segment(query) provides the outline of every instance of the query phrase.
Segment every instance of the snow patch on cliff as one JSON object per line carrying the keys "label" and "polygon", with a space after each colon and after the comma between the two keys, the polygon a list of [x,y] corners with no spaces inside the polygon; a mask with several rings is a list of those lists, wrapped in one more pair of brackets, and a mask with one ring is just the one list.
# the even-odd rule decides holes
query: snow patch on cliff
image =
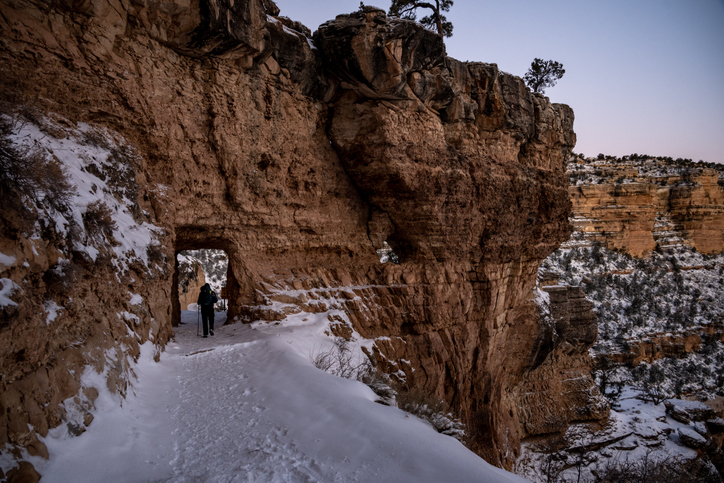
{"label": "snow patch on cliff", "polygon": [[0,288],[0,307],[5,306],[16,306],[19,305],[10,298],[14,292],[21,288],[11,280],[6,278],[0,279],[0,284],[2,284],[2,288]]}
{"label": "snow patch on cliff", "polygon": [[149,216],[137,206],[136,195],[135,166],[140,159],[131,146],[118,134],[103,128],[81,123],[72,128],[67,121],[60,123],[48,118],[42,118],[37,124],[33,122],[15,123],[17,129],[9,138],[19,153],[31,153],[58,161],[72,187],[67,210],[60,211],[43,200],[44,193],[38,193],[39,199],[28,199],[27,204],[37,210],[40,217],[46,224],[52,224],[56,232],[70,239],[72,249],[84,253],[95,262],[101,253],[110,253],[115,269],[124,273],[132,263],[139,262],[151,269],[149,253],[157,243],[157,238],[163,230],[142,218]]}

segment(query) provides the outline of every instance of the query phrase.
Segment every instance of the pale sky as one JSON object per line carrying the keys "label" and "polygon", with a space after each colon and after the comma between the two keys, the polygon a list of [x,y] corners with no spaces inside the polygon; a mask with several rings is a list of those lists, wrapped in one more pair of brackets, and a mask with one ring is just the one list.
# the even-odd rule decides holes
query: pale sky
{"label": "pale sky", "polygon": [[[535,57],[561,62],[567,72],[557,85],[546,91],[552,102],[565,103],[574,109],[576,117],[574,128],[579,139],[575,151],[592,157],[600,153],[620,156],[636,153],[724,163],[724,0],[512,0],[496,1],[456,0],[447,16],[454,26],[453,37],[446,40],[448,55],[457,59],[499,64],[499,69],[522,77]],[[358,9],[360,0],[275,0],[284,15],[301,22],[314,31],[323,22]],[[390,0],[369,0],[365,2],[388,10]]]}

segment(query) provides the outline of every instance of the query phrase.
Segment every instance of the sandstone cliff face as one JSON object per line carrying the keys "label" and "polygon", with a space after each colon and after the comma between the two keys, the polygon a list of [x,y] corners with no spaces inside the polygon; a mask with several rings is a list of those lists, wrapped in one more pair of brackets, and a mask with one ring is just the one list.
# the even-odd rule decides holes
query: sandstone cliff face
{"label": "sandstone cliff face", "polygon": [[[718,183],[719,175],[714,169],[681,167],[685,174],[665,172],[663,162],[654,160],[644,163],[621,162],[617,164],[579,160],[568,165],[575,179],[585,172],[595,170],[598,174],[595,178],[572,185],[569,191],[573,206],[571,219],[575,230],[590,239],[601,241],[610,249],[620,249],[639,257],[645,255],[658,246],[664,247],[679,244],[686,244],[705,254],[723,253],[724,249],[724,188]],[[653,172],[658,165],[661,172]]]}
{"label": "sandstone cliff face", "polygon": [[[229,315],[243,321],[255,317],[274,318],[279,289],[296,289],[297,297],[283,300],[295,310],[320,311],[330,306],[327,296],[339,296],[349,321],[364,338],[380,338],[370,356],[391,371],[403,370],[408,383],[445,399],[457,409],[478,436],[478,451],[491,461],[511,466],[522,436],[546,430],[547,419],[581,419],[574,406],[595,400],[596,392],[586,367],[590,334],[580,338],[570,331],[554,342],[532,299],[539,263],[570,235],[565,162],[575,142],[572,110],[528,91],[521,79],[499,71],[494,64],[462,63],[446,57],[440,38],[411,22],[388,19],[382,11],[369,7],[320,26],[312,42],[299,25],[283,18],[270,0],[151,3],[142,1],[48,2],[21,0],[9,2],[0,19],[4,38],[0,48],[3,99],[59,116],[65,123],[86,122],[113,130],[141,154],[133,168],[136,202],[149,221],[164,229],[156,252],[167,264],[150,279],[146,271],[88,270],[63,298],[44,286],[41,277],[56,265],[58,254],[33,264],[27,238],[5,216],[1,251],[14,253],[18,262],[2,274],[18,284],[31,279],[17,313],[9,315],[2,330],[0,445],[44,449],[27,422],[40,434],[65,420],[60,403],[81,391],[78,367],[103,367],[99,354],[125,343],[132,356],[146,339],[162,345],[171,333],[176,295],[172,262],[175,251],[218,247],[229,254]],[[144,299],[142,323],[126,338],[127,326],[114,315],[128,308],[116,285],[132,284]],[[59,323],[67,329],[46,329],[34,309],[46,299],[78,301],[83,310],[63,312]],[[580,375],[578,387],[565,386],[572,402],[537,415],[528,405],[551,399],[561,386],[555,380]],[[402,263],[381,265],[374,251],[388,241]],[[42,240],[47,252],[59,252],[74,264],[81,262],[58,242]]]}
{"label": "sandstone cliff face", "polygon": [[178,293],[179,305],[181,310],[186,310],[190,304],[196,304],[198,299],[199,293],[201,288],[206,282],[206,278],[201,264],[198,260],[191,258],[187,258],[179,263],[178,270],[179,274],[178,289]]}
{"label": "sandstone cliff face", "polygon": [[518,389],[518,396],[522,402],[521,420],[529,436],[557,432],[569,421],[598,420],[608,418],[610,408],[608,400],[594,392],[590,394],[590,357],[588,351],[597,339],[597,322],[593,310],[593,304],[587,300],[581,287],[561,286],[548,286],[541,289],[548,295],[548,301],[542,304],[543,320],[548,329],[545,338],[541,338],[537,354],[541,357],[526,376],[524,382]]}
{"label": "sandstone cliff face", "polygon": [[[724,341],[724,328],[721,323],[716,325],[698,328],[679,334],[662,333],[652,334],[644,340],[637,340],[628,342],[628,351],[624,353],[615,353],[604,355],[607,359],[615,363],[623,363],[635,366],[642,362],[651,363],[659,359],[670,357],[681,358],[685,355],[698,352],[702,346],[705,340],[712,341]],[[597,357],[605,357],[601,355]]]}

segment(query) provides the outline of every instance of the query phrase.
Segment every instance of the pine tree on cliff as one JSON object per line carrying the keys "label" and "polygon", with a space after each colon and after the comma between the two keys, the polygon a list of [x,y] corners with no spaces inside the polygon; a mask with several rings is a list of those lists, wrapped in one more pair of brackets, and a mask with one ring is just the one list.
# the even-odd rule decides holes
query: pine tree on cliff
{"label": "pine tree on cliff", "polygon": [[526,74],[524,76],[524,80],[528,86],[534,92],[543,94],[546,88],[554,86],[559,79],[564,75],[565,71],[562,64],[551,60],[545,61],[539,58],[535,58]]}
{"label": "pine tree on cliff", "polygon": [[427,2],[411,0],[393,0],[389,10],[389,16],[412,20],[417,20],[416,10],[419,8],[424,8],[432,10],[431,15],[426,16],[418,21],[426,28],[436,31],[442,37],[452,37],[453,24],[448,21],[442,12],[447,12],[453,4],[453,0],[431,0],[431,2]]}

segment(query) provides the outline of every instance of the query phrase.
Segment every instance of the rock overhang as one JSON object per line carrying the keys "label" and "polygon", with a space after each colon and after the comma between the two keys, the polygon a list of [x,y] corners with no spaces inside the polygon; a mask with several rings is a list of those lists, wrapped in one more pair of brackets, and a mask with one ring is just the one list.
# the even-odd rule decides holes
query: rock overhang
{"label": "rock overhang", "polygon": [[[38,68],[15,54],[26,48],[43,58],[37,83],[53,103],[42,105],[75,119],[107,122],[127,135],[146,159],[141,167],[139,196],[148,196],[155,214],[176,241],[167,251],[210,245],[226,249],[239,285],[236,307],[251,317],[271,287],[290,284],[299,290],[335,290],[344,286],[366,287],[343,306],[358,331],[367,337],[400,337],[377,345],[378,362],[408,360],[410,384],[447,400],[467,419],[485,419],[493,430],[486,436],[495,462],[511,463],[507,456],[525,433],[522,416],[504,409],[525,379],[532,360],[543,357],[533,345],[543,329],[530,299],[539,262],[570,235],[565,159],[575,143],[572,110],[529,92],[520,78],[499,72],[495,64],[465,63],[446,57],[441,38],[412,22],[388,19],[383,11],[368,8],[321,25],[310,44],[308,37],[276,18],[271,2],[251,0],[230,5],[208,0],[202,6],[220,9],[213,18],[203,11],[178,13],[191,19],[175,34],[162,36],[163,11],[129,6],[129,27],[109,44],[58,31],[46,33],[74,55],[73,62],[93,64],[94,70],[73,70],[46,53],[51,46],[32,43],[18,30],[3,49],[11,59],[2,72],[11,79]],[[401,255],[401,265],[379,264],[374,250],[388,240]],[[217,20],[238,10],[240,17],[229,29]],[[93,106],[75,103],[73,88],[87,96]],[[171,293],[171,275],[158,288]],[[164,313],[163,301],[157,297],[153,311]],[[564,354],[555,356],[556,364],[570,364]],[[585,357],[574,361],[579,372],[585,367]],[[101,73],[126,72],[124,77]]]}

